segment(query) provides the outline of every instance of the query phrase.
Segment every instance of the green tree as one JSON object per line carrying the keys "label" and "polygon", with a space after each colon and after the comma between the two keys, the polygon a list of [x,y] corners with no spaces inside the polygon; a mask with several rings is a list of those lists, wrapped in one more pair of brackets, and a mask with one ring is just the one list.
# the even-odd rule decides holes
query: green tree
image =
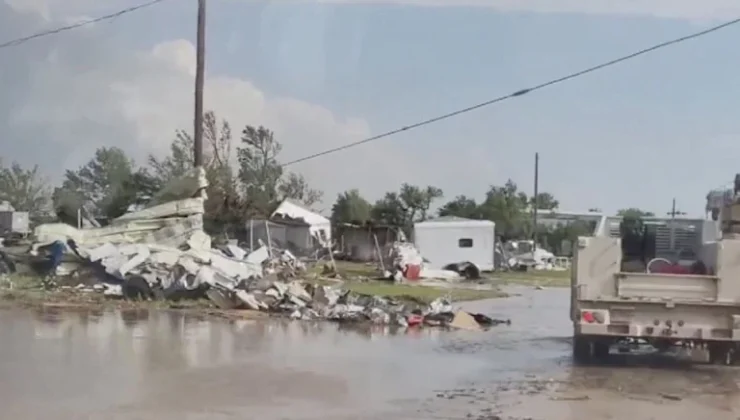
{"label": "green tree", "polygon": [[[219,121],[214,112],[210,111],[204,114],[203,130],[204,146],[204,166],[208,183],[206,193],[208,198],[205,204],[205,221],[210,230],[219,230],[223,227],[243,219],[245,203],[239,193],[238,181],[234,175],[234,170],[231,164],[233,139],[230,124],[226,121]],[[181,177],[194,167],[194,138],[187,132],[179,129],[170,147],[170,154],[160,159],[150,155],[148,173],[152,181],[148,185],[155,192],[171,179]]]}
{"label": "green tree", "polygon": [[0,164],[0,201],[7,201],[18,211],[25,211],[29,212],[30,216],[35,219],[48,215],[50,211],[51,197],[51,191],[46,180],[41,175],[37,165],[29,169],[22,167],[18,162],[14,162],[8,167]]}
{"label": "green tree", "polygon": [[108,148],[104,147],[96,150],[93,158],[77,170],[67,170],[61,188],[57,189],[54,194],[55,208],[65,213],[75,214],[79,207],[86,204],[90,205],[94,217],[113,219],[123,215],[131,205],[140,201],[140,192],[138,186],[141,176],[137,176],[134,167],[134,163],[121,149],[113,147]]}
{"label": "green tree", "polygon": [[513,238],[529,237],[531,233],[531,219],[528,211],[530,202],[526,193],[519,191],[517,186],[512,180],[508,180],[504,186],[498,186],[492,185],[487,193],[484,201],[481,205],[482,213],[485,219],[495,221],[497,232],[506,239]]}
{"label": "green tree", "polygon": [[[581,220],[576,220],[569,223],[561,223],[554,227],[547,230],[539,236],[542,243],[555,254],[562,255],[572,256],[574,243],[575,245],[579,236],[590,236],[595,228],[595,222],[589,222]],[[570,246],[566,249],[565,243]]]}
{"label": "green tree", "polygon": [[181,130],[177,130],[173,141],[170,146],[170,153],[162,159],[159,159],[153,155],[149,155],[148,160],[148,171],[151,175],[152,179],[156,182],[157,189],[161,188],[168,180],[182,176],[194,167],[194,140],[190,134]]}
{"label": "green tree", "polygon": [[439,216],[453,216],[474,219],[483,219],[484,215],[480,206],[475,199],[462,195],[458,195],[455,199],[444,204],[438,211]]}
{"label": "green tree", "polygon": [[298,201],[310,207],[322,200],[323,194],[321,191],[310,188],[306,180],[302,175],[295,173],[290,173],[284,176],[278,188],[279,195],[281,199],[290,198]]}
{"label": "green tree", "polygon": [[530,205],[533,209],[535,206],[539,210],[554,210],[559,207],[559,203],[551,193],[543,192],[538,194],[538,198],[536,201],[534,196],[530,198]]}
{"label": "green tree", "polygon": [[249,201],[250,210],[258,215],[267,216],[279,202],[278,189],[283,173],[283,169],[277,159],[282,149],[282,145],[275,140],[273,132],[263,126],[258,127],[246,126],[242,133],[241,144],[237,153],[239,164],[239,177],[244,189],[244,194]]}
{"label": "green tree", "polygon": [[443,193],[441,189],[433,186],[429,186],[423,188],[404,183],[398,193],[394,192],[389,192],[381,199],[376,202],[371,213],[372,219],[378,222],[391,225],[403,227],[407,234],[411,232],[414,222],[426,220],[430,208],[433,201],[442,197]]}
{"label": "green tree", "polygon": [[655,216],[653,212],[641,210],[641,209],[632,207],[634,208],[628,208],[622,209],[617,212],[617,215],[626,218],[634,218],[651,217]]}
{"label": "green tree", "polygon": [[393,226],[406,227],[409,223],[407,212],[397,192],[387,192],[383,198],[376,201],[371,210],[371,218],[376,222]]}
{"label": "green tree", "polygon": [[363,223],[371,220],[371,215],[373,207],[370,203],[361,196],[359,190],[354,189],[345,192],[338,195],[337,199],[332,207],[332,221],[336,223]]}
{"label": "green tree", "polygon": [[309,207],[321,200],[322,195],[320,191],[311,189],[303,176],[292,173],[285,174],[282,166],[277,159],[282,149],[282,145],[276,140],[272,131],[262,126],[257,127],[246,126],[242,132],[241,145],[237,149],[237,154],[239,165],[239,177],[247,203],[251,215],[268,216],[282,200],[287,198],[296,199]]}

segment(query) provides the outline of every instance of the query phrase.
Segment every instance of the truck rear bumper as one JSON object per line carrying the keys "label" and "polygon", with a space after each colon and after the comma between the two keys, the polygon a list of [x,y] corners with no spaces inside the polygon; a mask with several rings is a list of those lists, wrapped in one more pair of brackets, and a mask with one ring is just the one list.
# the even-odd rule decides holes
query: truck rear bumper
{"label": "truck rear bumper", "polygon": [[575,335],[584,335],[643,338],[648,339],[710,341],[740,341],[740,309],[733,307],[679,307],[667,308],[663,305],[648,305],[628,306],[595,305],[588,308],[581,306],[580,311],[573,321]]}
{"label": "truck rear bumper", "polygon": [[706,327],[674,327],[632,324],[607,325],[603,324],[576,324],[574,330],[577,335],[587,335],[620,337],[653,338],[679,340],[716,341],[740,341],[740,329],[726,329]]}

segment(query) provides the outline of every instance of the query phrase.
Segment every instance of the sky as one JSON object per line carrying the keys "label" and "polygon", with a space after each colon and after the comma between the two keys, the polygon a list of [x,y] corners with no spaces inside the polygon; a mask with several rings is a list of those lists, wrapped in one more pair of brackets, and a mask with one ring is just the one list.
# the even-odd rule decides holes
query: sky
{"label": "sky", "polygon": [[[544,82],[639,49],[740,16],[740,3],[735,0],[622,0],[208,0],[206,108],[229,122],[237,135],[244,125],[265,125],[285,147],[280,159],[288,161],[372,136]],[[371,201],[405,183],[439,186],[448,200],[460,194],[482,198],[489,186],[513,180],[526,192],[532,193],[534,153],[540,154],[540,190],[554,194],[566,211],[600,208],[608,212],[635,206],[665,215],[675,197],[679,211],[702,216],[707,191],[730,184],[739,166],[740,54],[736,54],[740,25],[643,56],[589,75],[414,130],[289,167],[326,194],[319,208],[327,211],[339,192],[356,187]],[[148,154],[165,155],[176,129],[192,128],[196,1],[166,0],[156,5],[118,18],[0,50],[0,140],[2,160],[40,166],[52,183],[60,183],[64,170],[84,164],[99,146],[120,146],[142,164]],[[0,0],[0,42],[136,5],[143,0]]]}

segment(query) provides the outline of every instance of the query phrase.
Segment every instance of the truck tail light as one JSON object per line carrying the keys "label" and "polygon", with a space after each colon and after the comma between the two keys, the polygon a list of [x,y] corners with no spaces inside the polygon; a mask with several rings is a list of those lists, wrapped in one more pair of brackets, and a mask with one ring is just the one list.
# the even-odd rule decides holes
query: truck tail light
{"label": "truck tail light", "polygon": [[580,318],[582,322],[589,323],[594,323],[603,324],[608,323],[608,319],[609,315],[608,311],[604,310],[584,310],[580,312]]}
{"label": "truck tail light", "polygon": [[581,318],[585,321],[589,323],[593,323],[595,320],[594,314],[592,312],[588,311],[583,311],[581,314]]}

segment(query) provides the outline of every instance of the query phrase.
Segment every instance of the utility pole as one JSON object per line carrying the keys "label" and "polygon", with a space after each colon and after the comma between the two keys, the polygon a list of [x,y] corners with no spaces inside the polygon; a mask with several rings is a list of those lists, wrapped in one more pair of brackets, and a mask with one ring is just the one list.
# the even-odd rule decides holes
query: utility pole
{"label": "utility pole", "polygon": [[675,251],[675,220],[676,216],[684,215],[687,213],[677,210],[676,205],[676,200],[677,199],[673,198],[671,211],[666,214],[671,216],[670,237],[670,248],[672,252]]}
{"label": "utility pole", "polygon": [[206,0],[198,0],[197,25],[196,65],[195,86],[194,127],[194,165],[197,167],[203,167],[203,98],[204,82],[205,60]]}
{"label": "utility pole", "polygon": [[537,248],[537,240],[538,242],[537,233],[538,210],[539,204],[538,188],[539,168],[539,154],[535,152],[534,175],[534,197],[532,201],[533,210],[532,214],[533,220],[533,250]]}
{"label": "utility pole", "polygon": [[672,207],[671,211],[666,214],[670,215],[672,220],[674,220],[676,216],[686,215],[686,213],[676,209],[676,201],[675,197],[672,201]]}

